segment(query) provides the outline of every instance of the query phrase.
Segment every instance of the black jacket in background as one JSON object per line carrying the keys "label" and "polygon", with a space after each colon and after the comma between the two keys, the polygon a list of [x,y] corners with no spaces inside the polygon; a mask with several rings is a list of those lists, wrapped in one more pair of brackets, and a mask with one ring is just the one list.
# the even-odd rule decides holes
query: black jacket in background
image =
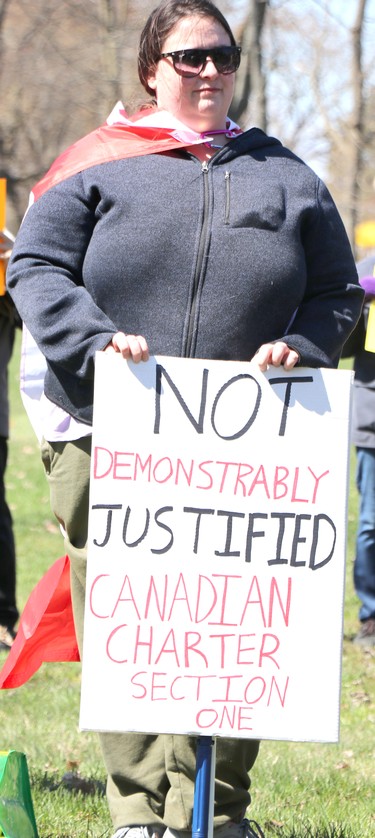
{"label": "black jacket in background", "polygon": [[[354,378],[352,424],[352,441],[356,447],[375,448],[375,353],[366,351],[364,345],[368,314],[369,303],[366,299],[362,314],[356,330],[358,338],[361,342],[354,352],[354,368],[355,374]],[[359,279],[373,275],[375,264],[375,255],[362,260],[357,266]]]}

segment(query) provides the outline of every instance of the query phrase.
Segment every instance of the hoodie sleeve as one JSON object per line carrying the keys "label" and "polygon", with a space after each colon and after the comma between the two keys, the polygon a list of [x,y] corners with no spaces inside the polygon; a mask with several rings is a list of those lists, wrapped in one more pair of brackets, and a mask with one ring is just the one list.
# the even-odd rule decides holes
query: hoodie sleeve
{"label": "hoodie sleeve", "polygon": [[51,366],[58,365],[79,378],[93,379],[95,351],[104,349],[117,329],[115,325],[96,304],[93,298],[83,284],[82,270],[86,252],[96,221],[95,213],[97,200],[94,194],[85,195],[82,183],[82,176],[78,174],[50,189],[29,207],[16,239],[7,273],[7,286],[22,319],[26,320],[30,333]]}
{"label": "hoodie sleeve", "polygon": [[315,367],[320,366],[324,367],[337,366],[343,346],[356,325],[361,313],[364,295],[359,285],[357,272],[349,241],[341,218],[329,192],[323,183],[317,178],[316,212],[302,227],[302,237],[305,253],[307,272],[307,283],[304,298],[298,309],[286,335],[281,338],[300,354],[300,365]]}

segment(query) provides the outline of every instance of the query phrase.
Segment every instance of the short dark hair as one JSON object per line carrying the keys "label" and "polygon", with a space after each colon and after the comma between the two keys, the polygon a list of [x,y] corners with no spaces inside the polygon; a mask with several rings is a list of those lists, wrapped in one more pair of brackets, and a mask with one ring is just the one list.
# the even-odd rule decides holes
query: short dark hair
{"label": "short dark hair", "polygon": [[237,44],[232,31],[225,17],[214,3],[210,0],[163,0],[150,15],[141,33],[138,54],[138,74],[142,85],[152,97],[156,94],[148,85],[148,78],[159,60],[163,45],[167,37],[176,24],[183,18],[195,16],[208,17],[219,22],[229,36],[232,45]]}

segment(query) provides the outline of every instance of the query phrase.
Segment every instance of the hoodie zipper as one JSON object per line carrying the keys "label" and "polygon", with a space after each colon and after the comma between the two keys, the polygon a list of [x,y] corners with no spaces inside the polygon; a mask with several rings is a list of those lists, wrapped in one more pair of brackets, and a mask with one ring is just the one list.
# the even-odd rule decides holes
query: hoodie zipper
{"label": "hoodie zipper", "polygon": [[231,199],[230,190],[230,179],[231,175],[230,171],[226,170],[225,175],[225,203],[224,224],[228,226],[230,219],[230,197]]}
{"label": "hoodie zipper", "polygon": [[203,189],[203,209],[198,251],[194,275],[192,292],[187,333],[185,343],[184,357],[193,357],[194,351],[193,341],[194,335],[194,328],[198,304],[198,293],[203,282],[203,267],[204,255],[207,243],[209,210],[209,192],[208,175],[209,171],[207,162],[202,162]]}

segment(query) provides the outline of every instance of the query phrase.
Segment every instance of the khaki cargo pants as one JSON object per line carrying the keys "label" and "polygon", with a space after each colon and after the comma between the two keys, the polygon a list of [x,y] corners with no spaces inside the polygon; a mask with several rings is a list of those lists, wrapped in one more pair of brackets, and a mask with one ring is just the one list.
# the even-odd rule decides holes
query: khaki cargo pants
{"label": "khaki cargo pants", "polygon": [[[107,798],[114,827],[133,825],[164,825],[177,830],[190,830],[192,825],[196,748],[196,737],[184,735],[153,735],[138,733],[102,733],[100,740],[108,777],[107,784]],[[65,549],[70,558],[72,599],[78,642],[82,650],[86,569],[91,437],[86,437],[72,442],[42,442],[42,458],[49,484],[52,510],[65,531]],[[218,826],[230,819],[240,820],[250,802],[250,784],[249,773],[257,757],[259,746],[258,741],[218,738],[216,753],[214,826]]]}

